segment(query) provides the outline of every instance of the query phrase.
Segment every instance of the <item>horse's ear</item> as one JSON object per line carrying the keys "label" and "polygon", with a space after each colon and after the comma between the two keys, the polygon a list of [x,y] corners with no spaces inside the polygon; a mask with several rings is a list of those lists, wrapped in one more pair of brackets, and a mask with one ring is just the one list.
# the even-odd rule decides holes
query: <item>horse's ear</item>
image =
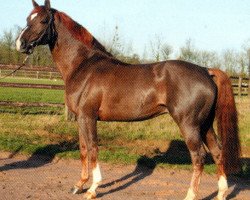
{"label": "horse's ear", "polygon": [[45,4],[44,2],[45,8],[49,10],[51,8],[50,4],[50,0],[45,0]]}
{"label": "horse's ear", "polygon": [[34,0],[32,0],[32,5],[33,3],[34,8],[39,6],[37,2]]}

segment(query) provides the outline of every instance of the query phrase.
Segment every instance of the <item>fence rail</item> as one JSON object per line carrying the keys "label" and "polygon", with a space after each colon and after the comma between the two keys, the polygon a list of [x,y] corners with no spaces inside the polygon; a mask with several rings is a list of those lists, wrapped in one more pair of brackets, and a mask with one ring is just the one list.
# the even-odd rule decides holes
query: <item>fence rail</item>
{"label": "fence rail", "polygon": [[[61,79],[62,77],[61,75],[56,68],[48,67],[37,67],[39,66],[30,67],[24,66],[19,70],[12,74],[11,77],[25,77],[29,78],[46,79]],[[19,67],[18,65],[1,65],[0,63],[0,78],[2,75],[2,77],[10,73]]]}
{"label": "fence rail", "polygon": [[[23,65],[22,70],[35,71],[41,71],[45,72],[43,71],[50,72],[58,72],[57,68],[53,67],[47,67],[31,66],[24,66]],[[5,70],[14,70],[19,67],[21,66],[17,65],[8,65],[0,64],[0,69]]]}
{"label": "fence rail", "polygon": [[23,83],[14,83],[4,82],[0,82],[0,87],[8,87],[23,88],[27,88],[44,89],[49,89],[60,90],[64,90],[64,86],[62,85],[57,85],[43,84],[39,84]]}

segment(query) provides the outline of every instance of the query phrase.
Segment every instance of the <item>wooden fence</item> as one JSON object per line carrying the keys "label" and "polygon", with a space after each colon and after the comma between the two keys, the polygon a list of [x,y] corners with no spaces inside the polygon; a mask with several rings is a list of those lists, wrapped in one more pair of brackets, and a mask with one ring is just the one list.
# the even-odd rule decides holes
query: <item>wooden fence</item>
{"label": "wooden fence", "polygon": [[[4,101],[0,101],[0,106],[4,106],[23,107],[57,107],[61,108],[65,107],[65,119],[68,121],[75,121],[76,118],[74,114],[67,109],[69,108],[65,105],[60,103],[50,103],[26,102],[22,102]],[[64,90],[64,85],[58,85],[40,84],[36,84],[18,83],[0,82],[0,87],[7,87],[24,88],[43,89],[63,90]]]}
{"label": "wooden fence", "polygon": [[[12,74],[11,77],[24,77],[28,78],[45,79],[60,79],[62,78],[60,74],[56,68],[48,67],[40,67],[36,66],[30,67],[24,66],[19,70]],[[20,66],[14,65],[1,65],[0,63],[0,77],[4,77],[6,75],[10,73],[19,67]]]}
{"label": "wooden fence", "polygon": [[56,85],[44,84],[40,84],[24,83],[14,83],[4,82],[0,82],[0,87],[6,87],[23,88],[27,88],[44,89],[49,89],[60,90],[64,90],[64,85]]}
{"label": "wooden fence", "polygon": [[234,92],[235,95],[240,96],[248,96],[246,95],[250,96],[250,82],[249,78],[240,76],[232,76],[230,77],[232,85]]}

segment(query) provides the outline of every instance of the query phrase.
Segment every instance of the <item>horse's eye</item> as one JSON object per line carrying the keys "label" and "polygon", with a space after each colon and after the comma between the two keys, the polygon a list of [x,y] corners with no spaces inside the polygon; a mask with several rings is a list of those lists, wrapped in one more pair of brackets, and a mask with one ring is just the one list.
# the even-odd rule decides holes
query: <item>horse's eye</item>
{"label": "horse's eye", "polygon": [[42,24],[47,24],[48,23],[48,19],[45,19],[40,22]]}

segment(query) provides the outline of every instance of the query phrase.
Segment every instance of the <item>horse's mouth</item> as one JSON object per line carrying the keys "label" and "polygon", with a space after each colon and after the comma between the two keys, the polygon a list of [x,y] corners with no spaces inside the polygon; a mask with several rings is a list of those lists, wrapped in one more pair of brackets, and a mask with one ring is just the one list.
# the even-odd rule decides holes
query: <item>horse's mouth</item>
{"label": "horse's mouth", "polygon": [[21,50],[20,52],[28,55],[32,54],[34,51],[35,46],[31,43],[32,44],[27,45],[27,47],[26,48]]}

